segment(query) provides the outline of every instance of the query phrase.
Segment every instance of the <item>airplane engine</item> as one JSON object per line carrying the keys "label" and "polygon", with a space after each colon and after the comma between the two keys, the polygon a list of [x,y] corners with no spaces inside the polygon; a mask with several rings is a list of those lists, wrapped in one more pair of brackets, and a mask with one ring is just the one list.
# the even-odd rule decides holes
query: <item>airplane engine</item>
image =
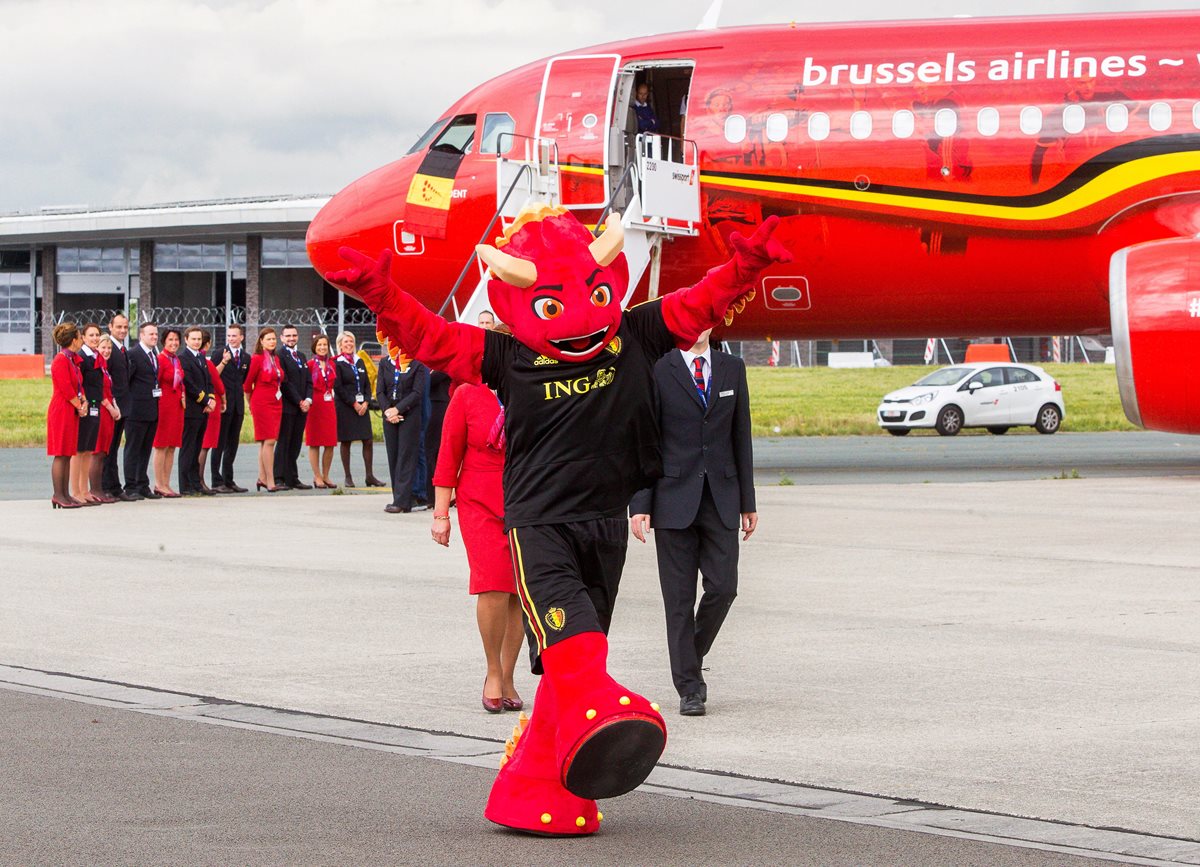
{"label": "airplane engine", "polygon": [[1177,433],[1200,434],[1200,237],[1161,240],[1135,245],[1116,252],[1110,264],[1110,304],[1119,389],[1125,414],[1132,422],[1144,428]]}

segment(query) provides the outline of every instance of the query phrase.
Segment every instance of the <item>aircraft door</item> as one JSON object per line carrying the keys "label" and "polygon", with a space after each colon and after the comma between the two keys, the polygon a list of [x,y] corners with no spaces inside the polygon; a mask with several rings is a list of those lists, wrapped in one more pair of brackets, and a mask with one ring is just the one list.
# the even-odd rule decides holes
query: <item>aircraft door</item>
{"label": "aircraft door", "polygon": [[556,141],[561,181],[562,204],[569,208],[601,208],[607,201],[607,179],[609,138],[615,85],[620,58],[617,54],[557,56],[547,62],[539,106],[536,136]]}

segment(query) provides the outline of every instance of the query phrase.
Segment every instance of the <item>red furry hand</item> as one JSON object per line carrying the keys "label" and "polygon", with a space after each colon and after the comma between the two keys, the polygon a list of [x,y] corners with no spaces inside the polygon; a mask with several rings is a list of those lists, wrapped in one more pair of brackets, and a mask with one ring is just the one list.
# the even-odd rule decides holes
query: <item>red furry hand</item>
{"label": "red furry hand", "polygon": [[324,276],[326,281],[344,288],[361,299],[372,311],[378,314],[386,309],[390,296],[390,273],[392,254],[391,249],[383,248],[377,260],[347,246],[338,249],[339,256],[352,266],[343,270],[326,272]]}
{"label": "red furry hand", "polygon": [[730,236],[730,243],[735,249],[735,259],[737,263],[739,274],[751,279],[760,271],[775,262],[784,263],[792,261],[793,257],[780,242],[773,237],[775,231],[780,221],[779,217],[773,215],[763,222],[753,234],[748,238],[736,232]]}

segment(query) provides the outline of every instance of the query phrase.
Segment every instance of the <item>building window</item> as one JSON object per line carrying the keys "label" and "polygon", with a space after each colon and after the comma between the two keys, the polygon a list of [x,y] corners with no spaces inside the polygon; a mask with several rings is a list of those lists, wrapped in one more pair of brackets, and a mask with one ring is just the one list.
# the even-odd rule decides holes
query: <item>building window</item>
{"label": "building window", "polygon": [[264,237],[262,241],[262,268],[310,268],[311,264],[307,255],[304,238],[278,238]]}
{"label": "building window", "polygon": [[29,273],[0,273],[0,334],[31,334],[32,327],[33,292]]}
{"label": "building window", "polygon": [[56,271],[61,274],[82,273],[114,273],[119,274],[136,273],[137,267],[136,248],[132,264],[127,267],[127,250],[124,246],[106,247],[58,247],[56,258]]}
{"label": "building window", "polygon": [[[227,245],[223,243],[191,243],[155,242],[154,269],[158,271],[211,271],[224,272],[227,268]],[[241,267],[244,272],[244,258]]]}

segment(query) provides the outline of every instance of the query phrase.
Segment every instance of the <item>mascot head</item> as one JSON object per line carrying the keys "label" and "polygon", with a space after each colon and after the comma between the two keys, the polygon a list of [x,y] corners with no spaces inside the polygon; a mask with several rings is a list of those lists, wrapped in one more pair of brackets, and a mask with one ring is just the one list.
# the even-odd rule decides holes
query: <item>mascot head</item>
{"label": "mascot head", "polygon": [[595,357],[616,335],[622,317],[621,305],[628,283],[628,265],[622,252],[623,232],[618,215],[610,218],[602,235],[596,238],[566,209],[540,204],[524,208],[495,246],[479,245],[476,250],[492,276],[488,284],[489,301],[502,320],[509,324],[516,339],[545,356],[567,362],[588,360]]}

